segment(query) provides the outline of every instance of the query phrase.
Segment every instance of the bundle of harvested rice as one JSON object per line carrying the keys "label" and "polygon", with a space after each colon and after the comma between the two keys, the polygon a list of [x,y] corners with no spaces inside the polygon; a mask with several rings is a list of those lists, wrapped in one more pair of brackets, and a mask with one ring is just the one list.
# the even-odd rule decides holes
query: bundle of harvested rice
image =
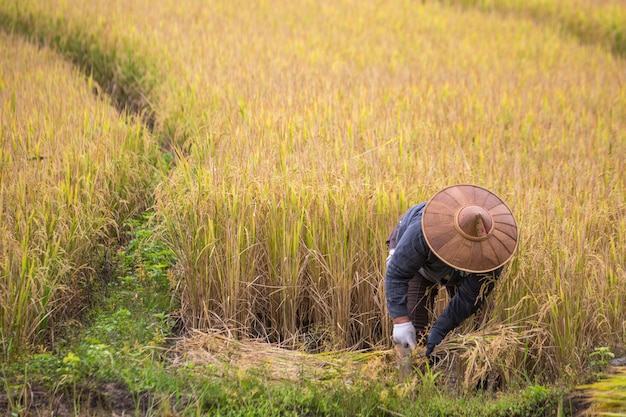
{"label": "bundle of harvested rice", "polygon": [[540,328],[524,329],[520,327],[509,325],[494,325],[486,327],[480,331],[467,334],[452,334],[436,351],[438,359],[437,366],[457,388],[468,389],[480,388],[485,389],[501,389],[508,385],[520,370],[526,368],[520,365],[525,361],[527,366],[531,361],[537,363],[541,361],[541,349],[547,337]]}

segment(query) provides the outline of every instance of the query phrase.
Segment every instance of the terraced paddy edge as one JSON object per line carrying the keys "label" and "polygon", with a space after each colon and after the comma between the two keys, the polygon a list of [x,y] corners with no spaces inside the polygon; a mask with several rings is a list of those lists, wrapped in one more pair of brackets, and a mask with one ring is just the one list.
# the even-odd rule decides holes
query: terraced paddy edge
{"label": "terraced paddy edge", "polygon": [[99,274],[117,244],[122,221],[151,205],[153,185],[157,177],[153,164],[160,158],[159,150],[146,135],[144,126],[121,117],[105,98],[93,96],[94,81],[80,74],[77,70],[53,52],[0,32],[0,132],[2,139],[0,150],[0,271],[2,278],[0,289],[0,357],[5,361],[38,345],[49,346],[94,301],[92,297],[102,283]]}
{"label": "terraced paddy edge", "polygon": [[473,7],[484,11],[526,16],[542,24],[550,25],[558,27],[566,34],[573,36],[581,42],[586,44],[597,45],[606,48],[617,56],[622,58],[626,57],[626,3],[621,0],[596,1],[580,0],[575,1],[551,0],[536,0],[528,1],[506,0],[444,0],[443,3],[453,5],[460,5],[464,7]]}
{"label": "terraced paddy edge", "polygon": [[[156,6],[138,1],[79,3],[80,7],[55,8],[51,1],[47,13],[59,13],[73,22],[90,22],[97,15],[105,37],[130,36],[142,51],[150,43],[155,55],[167,56],[170,63],[158,111],[184,133],[185,153],[170,180],[159,187],[157,205],[170,244],[182,261],[178,269],[184,318],[189,328],[227,327],[272,338],[335,347],[387,343],[389,334],[380,288],[383,255],[382,238],[404,208],[449,182],[480,182],[501,193],[519,215],[524,240],[492,307],[483,318],[489,325],[485,334],[498,336],[501,328],[517,331],[509,350],[515,366],[502,368],[511,379],[528,377],[527,369],[547,378],[569,377],[585,369],[586,353],[594,346],[623,344],[623,273],[624,205],[623,160],[614,156],[624,154],[624,64],[602,51],[562,39],[556,31],[516,19],[411,2],[397,2],[381,7],[368,2],[355,11],[348,3],[315,2],[272,8],[263,3],[249,9],[237,3],[163,2]],[[472,322],[447,342],[476,340]],[[488,354],[476,344],[459,344],[459,355]]]}
{"label": "terraced paddy edge", "polygon": [[626,366],[622,365],[610,368],[610,373],[606,375],[597,382],[578,387],[579,389],[584,391],[590,398],[590,408],[587,415],[594,416],[612,416],[614,417],[626,415]]}
{"label": "terraced paddy edge", "polygon": [[155,117],[151,102],[151,95],[159,77],[158,69],[138,53],[138,49],[125,37],[112,38],[106,36],[106,29],[94,22],[90,23],[85,22],[81,23],[69,21],[60,14],[48,14],[43,11],[28,7],[17,2],[4,1],[0,10],[0,24],[6,32],[27,37],[33,42],[54,49],[95,81],[94,92],[106,94],[117,108],[140,116],[148,128],[153,128]]}

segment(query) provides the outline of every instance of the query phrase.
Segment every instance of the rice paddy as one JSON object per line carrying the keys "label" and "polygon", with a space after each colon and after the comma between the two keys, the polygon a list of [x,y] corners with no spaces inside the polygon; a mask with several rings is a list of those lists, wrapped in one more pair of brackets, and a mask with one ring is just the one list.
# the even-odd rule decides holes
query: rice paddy
{"label": "rice paddy", "polygon": [[23,349],[46,340],[54,340],[56,332],[64,326],[64,320],[77,317],[98,285],[94,275],[116,234],[121,220],[146,207],[152,181],[156,174],[148,159],[158,158],[158,147],[151,143],[140,124],[125,123],[108,102],[94,97],[92,90],[97,88],[91,80],[84,81],[75,68],[50,51],[42,53],[23,39],[10,37],[2,33],[1,43],[2,63],[0,98],[2,104],[0,161],[1,165],[1,236],[0,269],[3,278],[0,290],[0,357],[6,361]]}
{"label": "rice paddy", "polygon": [[[125,219],[150,207],[159,237],[178,259],[171,271],[171,290],[182,329],[190,334],[230,334],[232,341],[254,339],[300,352],[388,352],[392,345],[383,289],[386,236],[405,209],[453,183],[475,183],[495,191],[511,207],[520,227],[521,244],[484,310],[450,334],[440,347],[446,359],[439,364],[467,389],[490,377],[504,388],[535,382],[573,384],[587,377],[593,348],[608,346],[617,354],[625,353],[626,241],[626,65],[624,60],[626,7],[622,1],[587,2],[541,1],[301,1],[287,2],[99,0],[0,1],[1,40],[0,93],[2,143],[0,204],[2,217],[0,311],[1,354],[5,360],[36,345],[53,345],[57,331],[87,307]],[[178,346],[197,346],[201,339],[191,338]],[[130,110],[135,117],[118,113],[116,108]]]}

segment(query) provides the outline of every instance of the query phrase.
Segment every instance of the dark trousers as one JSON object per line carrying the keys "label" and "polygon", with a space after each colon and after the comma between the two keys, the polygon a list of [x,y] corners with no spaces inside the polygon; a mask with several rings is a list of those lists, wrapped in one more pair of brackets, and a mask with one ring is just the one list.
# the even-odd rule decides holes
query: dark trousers
{"label": "dark trousers", "polygon": [[[418,344],[425,345],[427,337],[427,330],[429,326],[432,314],[434,310],[434,304],[439,288],[439,284],[430,281],[424,278],[419,272],[409,281],[407,299],[407,306],[409,313],[409,318],[413,324],[416,330]],[[450,298],[454,295],[455,287],[446,287]]]}

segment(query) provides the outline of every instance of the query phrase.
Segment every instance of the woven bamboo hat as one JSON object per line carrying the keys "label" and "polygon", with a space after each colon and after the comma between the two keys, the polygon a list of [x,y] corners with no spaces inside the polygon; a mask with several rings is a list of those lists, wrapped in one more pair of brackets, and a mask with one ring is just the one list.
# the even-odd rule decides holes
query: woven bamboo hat
{"label": "woven bamboo hat", "polygon": [[448,187],[435,194],[425,207],[422,219],[422,229],[428,246],[442,261],[456,269],[472,273],[482,273],[491,271],[505,264],[512,257],[518,242],[518,228],[514,217],[510,209],[498,196],[486,189],[478,186],[461,184]]}

